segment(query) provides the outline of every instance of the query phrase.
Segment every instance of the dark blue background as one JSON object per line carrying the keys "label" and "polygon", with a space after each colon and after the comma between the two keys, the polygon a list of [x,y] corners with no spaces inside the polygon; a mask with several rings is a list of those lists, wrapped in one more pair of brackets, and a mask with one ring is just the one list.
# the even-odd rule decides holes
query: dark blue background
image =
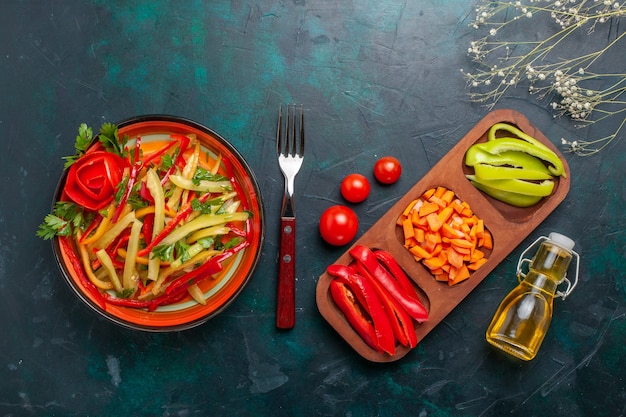
{"label": "dark blue background", "polygon": [[[617,141],[597,156],[582,158],[567,153],[572,187],[565,201],[414,350],[396,364],[372,364],[359,357],[320,316],[314,301],[317,278],[345,249],[327,247],[318,236],[317,219],[326,207],[340,202],[339,181],[350,172],[370,174],[375,159],[389,153],[403,161],[403,177],[391,187],[374,183],[370,199],[354,208],[359,215],[361,235],[434,165],[489,110],[469,102],[459,68],[470,68],[466,47],[475,34],[468,26],[474,5],[462,0],[421,2],[360,0],[104,1],[27,1],[3,1],[0,7],[0,136],[2,143],[0,218],[0,416],[236,416],[240,415],[319,416],[619,416],[626,410],[626,310],[624,188],[626,140]],[[94,127],[149,112],[187,117],[216,130],[240,150],[258,176],[267,210],[268,228],[261,264],[241,296],[221,315],[198,328],[175,334],[147,334],[122,329],[96,316],[72,294],[55,266],[50,244],[35,238],[35,231],[49,209],[63,165],[61,157],[72,153],[77,126],[84,122]],[[565,301],[556,300],[553,324],[537,358],[529,363],[519,363],[490,349],[483,335],[498,303],[515,285],[514,267],[522,250],[536,238],[555,230],[574,238],[582,258],[580,287]],[[278,332],[274,326],[278,220],[283,183],[274,155],[276,114],[280,102],[304,103],[309,139],[305,163],[296,181],[298,215],[297,325],[291,332]],[[554,119],[547,107],[517,88],[496,106],[522,112],[554,143],[583,134],[567,120]],[[624,47],[616,71],[624,72]]]}

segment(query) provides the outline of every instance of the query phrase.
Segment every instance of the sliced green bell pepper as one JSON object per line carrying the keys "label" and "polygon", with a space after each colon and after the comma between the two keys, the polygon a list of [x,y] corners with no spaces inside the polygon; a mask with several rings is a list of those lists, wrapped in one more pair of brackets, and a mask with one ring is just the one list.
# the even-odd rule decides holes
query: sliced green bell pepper
{"label": "sliced green bell pepper", "polygon": [[494,198],[510,205],[523,208],[532,206],[538,203],[543,197],[521,194],[513,192],[502,191],[472,180],[469,181],[479,190],[480,190]]}
{"label": "sliced green bell pepper", "polygon": [[490,180],[478,178],[476,175],[465,175],[469,180],[501,191],[528,195],[533,196],[545,197],[551,194],[554,188],[554,181],[550,180],[545,180],[539,183],[536,183],[523,180],[513,179],[508,179]]}
{"label": "sliced green bell pepper", "polygon": [[496,132],[500,130],[506,131],[538,147],[548,151],[552,152],[548,147],[541,142],[512,125],[505,123],[497,123],[492,126],[488,132],[488,141],[497,140],[496,136]]}
{"label": "sliced green bell pepper", "polygon": [[566,176],[565,170],[562,162],[558,156],[552,151],[543,147],[538,147],[522,139],[510,138],[500,138],[483,143],[478,143],[472,146],[478,149],[493,155],[501,155],[503,152],[512,151],[524,152],[545,161],[549,164],[548,168],[551,173],[556,176]]}
{"label": "sliced green bell pepper", "polygon": [[465,164],[469,166],[475,166],[478,164],[488,164],[494,166],[503,166],[507,165],[513,167],[545,172],[550,173],[547,168],[541,160],[525,152],[513,151],[504,151],[496,155],[485,151],[481,148],[474,145],[467,150],[465,157]]}
{"label": "sliced green bell pepper", "polygon": [[540,163],[543,169],[539,170],[526,168],[522,168],[503,166],[496,166],[488,164],[483,164],[482,163],[474,165],[475,176],[481,179],[493,180],[508,179],[531,180],[545,180],[553,178],[551,174],[544,165]]}

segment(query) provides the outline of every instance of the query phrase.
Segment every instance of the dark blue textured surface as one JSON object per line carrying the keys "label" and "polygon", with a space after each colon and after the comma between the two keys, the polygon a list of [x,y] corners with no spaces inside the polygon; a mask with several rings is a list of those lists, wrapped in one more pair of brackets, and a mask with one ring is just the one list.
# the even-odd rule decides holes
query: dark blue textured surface
{"label": "dark blue textured surface", "polygon": [[[364,361],[330,328],[317,312],[314,293],[318,275],[344,251],[324,245],[317,234],[317,218],[327,206],[341,201],[338,183],[349,172],[370,173],[375,159],[388,153],[400,158],[405,168],[400,182],[386,188],[375,183],[368,201],[354,207],[360,217],[362,234],[488,111],[469,102],[459,70],[469,65],[465,50],[473,35],[468,25],[472,2],[448,0],[426,2],[355,0],[233,1],[26,1],[2,2],[0,6],[0,136],[2,143],[0,229],[0,416],[227,416],[250,415],[294,416],[331,415],[356,416],[623,416],[626,412],[626,245],[624,220],[626,141],[617,141],[597,157],[581,158],[567,154],[572,174],[572,191],[556,211],[411,353],[397,363],[381,365]],[[147,113],[167,113],[192,119],[219,132],[240,150],[259,177],[270,223],[260,266],[246,290],[226,312],[197,329],[171,334],[144,334],[121,329],[98,318],[71,294],[56,268],[49,243],[33,237],[38,225],[48,210],[63,165],[61,157],[72,153],[77,126],[82,122],[95,126]],[[581,284],[568,300],[556,302],[553,324],[537,358],[532,363],[518,363],[491,350],[483,339],[485,330],[498,303],[515,284],[514,268],[521,251],[538,236],[554,230],[573,238],[582,257]],[[274,157],[276,112],[280,102],[305,103],[309,141],[305,164],[296,181],[299,226],[298,243],[297,324],[291,332],[278,332],[274,327],[277,232],[270,219],[278,219],[283,182]],[[544,105],[519,92],[497,104],[522,112],[553,141],[578,133],[567,120],[554,120]]]}

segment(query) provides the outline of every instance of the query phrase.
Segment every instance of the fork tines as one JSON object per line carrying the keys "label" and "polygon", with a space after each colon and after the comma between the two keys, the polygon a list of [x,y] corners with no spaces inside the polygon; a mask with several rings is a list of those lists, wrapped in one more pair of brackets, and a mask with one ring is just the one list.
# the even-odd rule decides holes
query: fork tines
{"label": "fork tines", "polygon": [[[279,105],[279,111],[277,135],[277,153],[292,156],[304,154],[304,119],[303,106],[299,105],[299,118],[297,114],[297,104],[286,105],[286,112],[284,126],[283,123],[283,105]],[[299,131],[299,140],[296,140],[296,132]]]}

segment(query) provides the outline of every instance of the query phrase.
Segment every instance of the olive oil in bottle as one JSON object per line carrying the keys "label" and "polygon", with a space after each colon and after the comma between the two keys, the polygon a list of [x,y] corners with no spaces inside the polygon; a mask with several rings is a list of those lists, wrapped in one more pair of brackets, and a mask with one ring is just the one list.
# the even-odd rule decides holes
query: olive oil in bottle
{"label": "olive oil in bottle", "polygon": [[[578,254],[573,252],[574,242],[566,236],[556,233],[551,233],[548,238],[541,237],[527,249],[520,258],[517,272],[519,281],[519,285],[504,298],[497,310],[491,323],[486,332],[486,339],[492,345],[518,358],[528,361],[535,357],[548,330],[551,321],[553,309],[553,300],[555,296],[565,298],[575,287],[578,277]],[[576,275],[573,286],[567,279],[566,275],[572,256],[576,256]],[[538,242],[542,242],[532,260],[522,258]],[[556,289],[563,281],[567,282],[568,287],[564,292],[560,292]],[[530,263],[527,275],[521,272],[522,263]]]}

